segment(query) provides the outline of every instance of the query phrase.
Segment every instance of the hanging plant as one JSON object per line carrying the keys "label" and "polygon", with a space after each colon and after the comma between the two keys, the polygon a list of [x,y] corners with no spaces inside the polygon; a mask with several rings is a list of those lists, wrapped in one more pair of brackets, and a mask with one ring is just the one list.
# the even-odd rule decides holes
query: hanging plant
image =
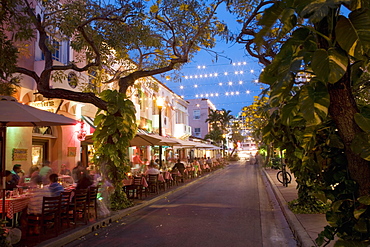
{"label": "hanging plant", "polygon": [[129,207],[133,204],[128,199],[122,188],[122,181],[126,178],[126,173],[130,171],[130,165],[127,151],[128,149],[130,140],[135,136],[137,130],[134,104],[122,94],[115,90],[106,90],[101,93],[101,98],[107,102],[108,102],[107,111],[101,110],[97,112],[94,123],[97,127],[93,135],[94,147],[96,150],[94,157],[95,164],[99,167],[103,174],[113,185],[115,189],[110,198],[110,206],[112,210],[117,210]]}

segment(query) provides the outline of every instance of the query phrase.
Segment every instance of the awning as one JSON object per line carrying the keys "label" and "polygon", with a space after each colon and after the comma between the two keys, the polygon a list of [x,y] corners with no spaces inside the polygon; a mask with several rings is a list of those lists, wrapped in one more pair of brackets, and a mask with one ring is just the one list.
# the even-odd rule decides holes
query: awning
{"label": "awning", "polygon": [[94,124],[94,119],[90,117],[86,116],[81,116],[83,121],[88,124],[89,128],[90,126],[90,130],[89,132],[90,134],[94,133],[94,132],[96,128],[96,126]]}
{"label": "awning", "polygon": [[130,141],[130,145],[133,146],[149,146],[160,145],[161,139],[156,137],[157,136],[140,133],[137,133],[134,138]]}

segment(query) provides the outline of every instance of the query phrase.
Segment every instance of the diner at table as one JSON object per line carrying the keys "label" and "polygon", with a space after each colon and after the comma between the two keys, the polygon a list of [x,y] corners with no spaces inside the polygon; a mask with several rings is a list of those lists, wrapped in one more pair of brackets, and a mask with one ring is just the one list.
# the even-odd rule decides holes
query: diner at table
{"label": "diner at table", "polygon": [[148,164],[148,169],[146,170],[144,174],[146,175],[151,174],[160,174],[160,170],[157,167],[159,166],[153,161],[155,160],[151,160],[149,166]]}
{"label": "diner at table", "polygon": [[13,178],[13,173],[12,175],[11,171],[7,170],[5,171],[6,183],[6,190],[14,190],[12,189],[17,188],[17,184]]}
{"label": "diner at table", "polygon": [[64,191],[64,187],[59,183],[58,182],[58,175],[54,173],[49,176],[50,183],[49,188],[49,189],[51,192],[52,196],[58,196]]}

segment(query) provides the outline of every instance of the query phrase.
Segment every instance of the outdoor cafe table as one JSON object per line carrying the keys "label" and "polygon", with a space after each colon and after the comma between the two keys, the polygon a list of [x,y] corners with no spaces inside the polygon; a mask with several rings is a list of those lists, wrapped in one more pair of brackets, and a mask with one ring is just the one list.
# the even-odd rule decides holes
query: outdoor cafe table
{"label": "outdoor cafe table", "polygon": [[[133,184],[133,180],[135,179],[131,178],[127,178],[129,179],[124,179],[123,182],[124,186],[128,186]],[[148,187],[148,184],[144,176],[142,176],[141,179],[141,185],[145,186],[143,187]]]}
{"label": "outdoor cafe table", "polygon": [[[12,198],[7,198],[5,201],[5,209],[6,215],[9,219],[13,219],[14,214],[21,212],[22,210],[26,208],[29,202],[30,198],[30,196],[24,195],[21,196]],[[0,213],[4,213],[2,211],[2,200],[0,200]]]}

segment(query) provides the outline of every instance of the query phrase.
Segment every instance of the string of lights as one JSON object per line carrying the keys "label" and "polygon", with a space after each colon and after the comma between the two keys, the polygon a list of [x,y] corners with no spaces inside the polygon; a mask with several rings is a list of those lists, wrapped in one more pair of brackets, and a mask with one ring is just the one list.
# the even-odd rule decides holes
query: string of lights
{"label": "string of lights", "polygon": [[231,64],[196,65],[182,70],[183,75],[181,81],[177,82],[169,80],[165,83],[184,99],[207,98],[218,108],[228,108],[235,112],[239,112],[243,107],[253,103],[253,97],[258,95],[261,91],[261,84],[258,79],[261,69],[258,63],[236,62]]}

